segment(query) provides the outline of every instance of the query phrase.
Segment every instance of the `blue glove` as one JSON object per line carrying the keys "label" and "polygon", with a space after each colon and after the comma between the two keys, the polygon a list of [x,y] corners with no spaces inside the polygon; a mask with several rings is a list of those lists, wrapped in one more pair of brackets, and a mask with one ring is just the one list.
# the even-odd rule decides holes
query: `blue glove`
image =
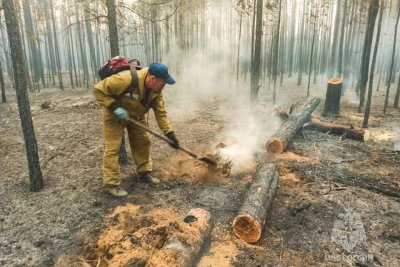
{"label": "blue glove", "polygon": [[113,111],[116,116],[119,120],[125,120],[129,119],[129,116],[127,111],[121,107],[116,108],[114,111]]}

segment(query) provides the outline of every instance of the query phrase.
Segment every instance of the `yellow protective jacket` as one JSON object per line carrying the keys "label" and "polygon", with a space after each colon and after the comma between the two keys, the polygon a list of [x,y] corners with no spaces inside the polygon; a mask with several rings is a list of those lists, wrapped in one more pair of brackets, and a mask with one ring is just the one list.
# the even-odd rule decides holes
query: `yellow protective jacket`
{"label": "yellow protective jacket", "polygon": [[137,71],[138,77],[138,86],[133,89],[132,96],[129,93],[123,94],[128,91],[131,81],[131,74],[129,70],[120,72],[105,79],[95,84],[93,91],[96,101],[104,107],[103,112],[105,117],[115,116],[112,111],[119,106],[127,110],[130,117],[141,120],[151,107],[154,112],[157,123],[160,129],[166,134],[172,131],[165,107],[162,91],[157,93],[145,88],[144,85],[145,78],[148,72],[148,68],[144,68]]}

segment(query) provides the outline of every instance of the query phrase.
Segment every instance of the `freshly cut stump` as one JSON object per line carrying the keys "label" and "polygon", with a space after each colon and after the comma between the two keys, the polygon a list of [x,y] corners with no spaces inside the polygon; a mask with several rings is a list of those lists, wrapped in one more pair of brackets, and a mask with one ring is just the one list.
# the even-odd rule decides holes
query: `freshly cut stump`
{"label": "freshly cut stump", "polygon": [[234,220],[232,225],[235,235],[246,242],[251,243],[258,241],[261,236],[263,227],[275,193],[278,180],[278,174],[276,170],[275,164],[271,163],[263,163],[265,164],[259,165],[255,174],[254,183],[252,184],[247,192],[242,205],[238,212],[238,214]]}
{"label": "freshly cut stump", "polygon": [[325,117],[338,116],[340,111],[340,100],[342,92],[342,86],[343,82],[342,79],[335,77],[336,78],[331,78],[328,82],[324,107],[324,110],[322,114]]}
{"label": "freshly cut stump", "polygon": [[[206,210],[199,208],[194,208],[189,211],[185,217],[186,218],[190,218],[187,222],[190,230],[196,238],[192,240],[184,240],[177,235],[171,235],[165,243],[161,250],[154,253],[148,262],[148,266],[160,266],[160,263],[165,263],[165,266],[171,266],[188,267],[193,266],[195,261],[198,257],[198,255],[205,242],[209,237],[211,229],[211,214]],[[166,259],[172,259],[167,263]]]}

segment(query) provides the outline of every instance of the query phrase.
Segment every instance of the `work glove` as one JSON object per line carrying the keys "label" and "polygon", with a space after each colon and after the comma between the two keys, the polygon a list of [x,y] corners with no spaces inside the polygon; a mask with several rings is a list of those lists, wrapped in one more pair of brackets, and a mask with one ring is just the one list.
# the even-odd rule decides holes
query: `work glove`
{"label": "work glove", "polygon": [[176,149],[180,148],[179,147],[179,142],[174,133],[175,132],[171,132],[165,135],[167,136],[167,137],[171,142],[168,144],[172,147]]}
{"label": "work glove", "polygon": [[127,111],[121,107],[118,107],[113,111],[116,116],[119,120],[125,120],[129,119],[129,116]]}

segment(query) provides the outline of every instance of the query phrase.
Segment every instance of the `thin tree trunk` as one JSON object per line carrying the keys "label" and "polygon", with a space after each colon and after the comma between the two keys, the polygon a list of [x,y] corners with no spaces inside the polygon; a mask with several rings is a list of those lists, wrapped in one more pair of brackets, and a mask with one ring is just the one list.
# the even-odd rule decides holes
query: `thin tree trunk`
{"label": "thin tree trunk", "polygon": [[2,98],[2,103],[6,103],[7,101],[6,97],[5,88],[4,80],[3,71],[1,63],[1,59],[0,61],[0,82]]}
{"label": "thin tree trunk", "polygon": [[313,59],[314,48],[315,38],[316,22],[314,22],[314,26],[312,32],[312,39],[310,55],[309,60],[308,78],[307,93],[307,98],[310,94],[310,85],[311,71]]}
{"label": "thin tree trunk", "polygon": [[58,44],[57,34],[55,20],[54,11],[53,0],[49,0],[50,4],[52,21],[53,29],[54,42],[55,50],[55,56],[57,68],[57,72],[59,83],[60,89],[63,90],[64,90],[62,74],[61,66],[61,62]]}
{"label": "thin tree trunk", "polygon": [[348,0],[345,0],[343,11],[342,19],[341,32],[340,30],[341,37],[340,35],[339,49],[337,69],[338,74],[342,79],[343,71],[343,49],[345,32],[345,28],[347,11],[347,6]]}
{"label": "thin tree trunk", "polygon": [[[305,22],[305,12],[303,12],[301,24],[300,42],[300,46],[298,52],[298,78],[297,85],[300,86],[302,82],[303,66],[303,46],[304,40]],[[303,11],[305,9],[305,5],[306,1],[304,1],[303,7]]]}
{"label": "thin tree trunk", "polygon": [[27,155],[30,181],[30,190],[34,192],[41,190],[43,187],[43,179],[39,161],[38,149],[33,124],[30,108],[27,89],[25,61],[23,53],[21,36],[18,23],[18,17],[14,5],[13,0],[2,0],[5,15],[10,47],[11,53],[13,60],[14,77],[16,86],[16,92],[19,111]]}
{"label": "thin tree trunk", "polygon": [[236,73],[236,81],[238,84],[239,78],[239,71],[240,55],[240,51],[241,37],[242,29],[243,13],[240,14],[239,28],[238,43],[237,56]]}
{"label": "thin tree trunk", "polygon": [[254,56],[252,60],[251,84],[251,90],[250,97],[253,102],[256,98],[258,93],[259,85],[260,70],[261,56],[261,50],[262,28],[262,22],[263,0],[257,0],[257,7],[256,30],[255,35],[254,52]]}
{"label": "thin tree trunk", "polygon": [[[376,35],[374,51],[373,57],[371,65],[369,83],[368,93],[363,122],[362,128],[368,128],[368,123],[371,105],[373,87],[373,83],[375,68],[376,60],[378,51],[380,36],[382,19],[383,15],[383,6],[381,6],[380,9],[377,30],[377,35]],[[379,0],[375,0],[370,4],[373,5],[374,13],[377,13],[379,8]],[[376,19],[376,14],[374,15],[375,19]],[[383,5],[383,0],[382,3]]]}
{"label": "thin tree trunk", "polygon": [[[118,33],[116,16],[115,1],[116,0],[108,0],[108,21],[110,41],[110,45],[111,57],[115,57],[115,56],[119,55]],[[128,163],[128,159],[126,150],[125,141],[125,135],[123,135],[119,154],[119,162],[122,166],[123,165]]]}
{"label": "thin tree trunk", "polygon": [[358,110],[359,113],[364,105],[366,88],[368,80],[368,76],[370,60],[371,49],[375,27],[375,23],[378,11],[379,5],[379,0],[372,0],[375,2],[371,2],[368,12],[368,16],[367,23],[366,33],[364,41],[363,50],[362,61],[360,71],[361,69],[360,84],[360,100]]}
{"label": "thin tree trunk", "polygon": [[279,0],[278,20],[277,22],[275,39],[274,42],[272,69],[273,90],[273,104],[277,103],[276,102],[276,81],[278,73],[278,64],[279,48],[280,28],[281,18],[281,14],[282,0]]}
{"label": "thin tree trunk", "polygon": [[389,74],[389,81],[387,85],[386,95],[385,98],[384,107],[383,111],[384,115],[386,115],[386,111],[388,106],[388,102],[390,90],[390,88],[393,70],[394,69],[394,65],[395,53],[397,41],[397,33],[400,15],[400,3],[396,21],[394,35],[394,39],[392,53],[390,69]]}
{"label": "thin tree trunk", "polygon": [[[398,79],[397,89],[396,93],[393,107],[395,108],[399,108],[400,89],[400,74],[399,76],[399,81]],[[399,19],[400,13],[400,1],[398,1],[398,13],[397,24]],[[397,35],[397,32],[396,33]]]}

